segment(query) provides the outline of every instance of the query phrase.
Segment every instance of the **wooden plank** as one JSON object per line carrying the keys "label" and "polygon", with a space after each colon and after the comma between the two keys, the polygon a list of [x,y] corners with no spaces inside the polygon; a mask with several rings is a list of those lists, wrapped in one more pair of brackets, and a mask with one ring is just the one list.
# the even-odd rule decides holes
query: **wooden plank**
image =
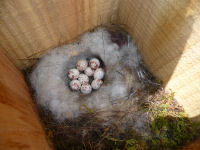
{"label": "wooden plank", "polygon": [[35,107],[30,96],[28,88],[23,78],[23,76],[20,72],[10,61],[0,50],[0,109],[0,149],[3,150],[27,149],[34,150],[47,150],[51,149],[45,137],[46,137],[40,121],[34,108]]}
{"label": "wooden plank", "polygon": [[46,50],[61,45],[59,44],[68,43],[72,41],[84,32],[97,26],[103,24],[108,24],[111,22],[115,22],[117,14],[118,6],[118,0],[52,0],[43,0],[45,1],[37,0],[0,0],[0,46],[18,67],[25,68],[35,63],[35,60],[30,58],[40,57]]}

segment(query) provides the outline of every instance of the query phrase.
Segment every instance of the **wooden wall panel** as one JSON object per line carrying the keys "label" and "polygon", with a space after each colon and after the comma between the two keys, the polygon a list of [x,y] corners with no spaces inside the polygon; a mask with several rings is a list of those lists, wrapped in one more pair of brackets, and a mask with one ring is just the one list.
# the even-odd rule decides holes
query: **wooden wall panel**
{"label": "wooden wall panel", "polygon": [[199,31],[200,23],[200,0],[166,0],[162,1],[152,0],[141,1],[135,0],[121,0],[120,2],[118,23],[124,26],[132,35],[146,64],[152,73],[156,75],[159,79],[163,80],[166,87],[171,89],[176,92],[176,97],[179,101],[179,103],[183,105],[189,116],[196,119],[200,119],[199,114],[200,116],[200,29]]}
{"label": "wooden wall panel", "polygon": [[45,137],[45,134],[38,117],[34,109],[34,105],[30,96],[28,88],[23,78],[23,76],[17,68],[9,61],[7,57],[0,52],[0,110],[0,150],[20,150],[24,149],[29,150],[50,150],[50,148]]}
{"label": "wooden wall panel", "polygon": [[103,24],[107,24],[111,22],[115,22],[117,14],[118,4],[118,0],[0,0],[0,46],[8,55],[17,66],[24,68],[29,66],[35,62],[34,58],[42,55],[46,49],[55,47],[61,44],[70,42],[76,38],[82,33],[96,26]]}

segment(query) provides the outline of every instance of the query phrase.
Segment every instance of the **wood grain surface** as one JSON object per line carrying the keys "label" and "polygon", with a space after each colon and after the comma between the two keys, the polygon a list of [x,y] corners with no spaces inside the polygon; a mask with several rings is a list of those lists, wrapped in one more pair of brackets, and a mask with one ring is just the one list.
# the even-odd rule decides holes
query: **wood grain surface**
{"label": "wood grain surface", "polygon": [[118,0],[0,0],[0,46],[8,55],[17,66],[21,68],[27,67],[35,63],[35,58],[44,54],[47,49],[55,47],[65,43],[71,42],[76,38],[82,33],[97,26],[102,24],[106,24],[111,22],[115,22],[117,14],[118,6]]}
{"label": "wood grain surface", "polygon": [[5,55],[0,52],[0,150],[25,150],[23,149],[30,150],[49,150],[51,149],[48,144],[42,127],[40,123],[39,119],[34,109],[34,105],[30,96],[28,88],[24,80],[22,75],[18,69],[13,65]]}

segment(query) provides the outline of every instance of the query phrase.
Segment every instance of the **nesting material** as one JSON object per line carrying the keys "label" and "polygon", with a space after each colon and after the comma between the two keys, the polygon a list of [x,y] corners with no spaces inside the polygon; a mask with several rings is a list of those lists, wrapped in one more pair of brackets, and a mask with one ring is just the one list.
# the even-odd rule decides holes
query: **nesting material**
{"label": "nesting material", "polygon": [[[140,85],[135,74],[135,69],[140,62],[140,57],[132,40],[130,37],[128,43],[120,47],[115,43],[112,42],[110,33],[103,28],[99,28],[95,31],[84,34],[77,42],[50,50],[38,63],[33,70],[30,79],[32,87],[35,91],[37,103],[52,112],[56,120],[61,121],[71,118],[75,118],[79,116],[83,113],[88,113],[81,107],[84,105],[95,111],[113,112],[111,111],[115,109],[113,104],[120,100],[125,100],[128,98],[130,91],[138,89]],[[83,72],[87,67],[97,69],[94,73],[94,79],[103,79],[104,75],[104,69],[106,70],[106,76],[100,89],[98,84],[93,84],[93,89],[98,89],[98,91],[93,92],[90,96],[84,97],[78,93],[71,90],[69,84],[71,80],[68,79],[77,79],[78,71],[74,70],[70,73],[71,69],[76,66],[79,72]],[[87,86],[81,89],[85,93],[90,93],[91,87]],[[82,77],[78,81],[82,82],[89,80],[84,77],[84,81]],[[131,75],[131,79],[127,77]],[[66,75],[69,71],[68,77]],[[88,62],[90,59],[89,67]],[[98,69],[98,67],[103,69]]]}
{"label": "nesting material", "polygon": [[146,149],[147,144],[150,149],[159,149],[181,145],[191,140],[195,137],[196,130],[192,127],[192,123],[186,117],[182,108],[175,101],[173,92],[168,92],[164,89],[160,89],[160,85],[150,73],[146,69],[143,64],[135,46],[130,36],[121,32],[109,32],[103,28],[98,28],[93,32],[85,33],[77,42],[57,48],[51,50],[42,58],[34,68],[30,76],[31,85],[35,91],[36,100],[40,107],[39,111],[42,119],[46,126],[46,131],[48,136],[52,134],[51,138],[54,143],[55,149],[95,149],[99,150],[108,149]]}

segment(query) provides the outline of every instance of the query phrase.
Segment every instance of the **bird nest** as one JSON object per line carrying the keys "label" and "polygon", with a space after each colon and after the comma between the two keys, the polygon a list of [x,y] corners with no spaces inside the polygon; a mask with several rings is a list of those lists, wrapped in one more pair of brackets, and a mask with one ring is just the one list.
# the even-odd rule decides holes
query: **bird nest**
{"label": "bird nest", "polygon": [[[55,149],[63,150],[66,149],[144,149],[160,149],[168,147],[176,147],[190,141],[196,137],[197,126],[188,119],[183,109],[174,98],[174,92],[165,90],[162,86],[161,82],[157,81],[146,68],[130,36],[125,32],[117,28],[98,28],[91,32],[84,34],[77,42],[57,48],[53,49],[45,56],[36,65],[26,72],[30,85],[33,91],[33,96],[36,102],[41,121],[43,122],[47,137]],[[68,81],[67,77],[67,73],[79,59],[93,57],[100,59],[106,72],[103,85],[99,90],[87,95],[71,91],[67,85]]]}

